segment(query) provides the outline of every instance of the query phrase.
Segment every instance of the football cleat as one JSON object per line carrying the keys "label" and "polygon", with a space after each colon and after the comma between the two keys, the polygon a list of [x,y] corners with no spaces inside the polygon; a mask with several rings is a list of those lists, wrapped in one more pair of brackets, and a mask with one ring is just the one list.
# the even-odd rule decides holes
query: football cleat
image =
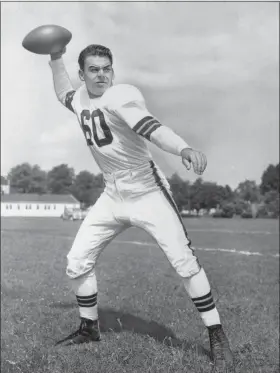
{"label": "football cleat", "polygon": [[211,354],[214,365],[212,373],[234,373],[235,371],[233,354],[230,348],[228,340],[225,334],[221,325],[214,325],[209,327],[208,328],[210,342]]}
{"label": "football cleat", "polygon": [[67,346],[76,344],[87,343],[94,341],[96,342],[101,340],[99,325],[99,324],[98,320],[93,321],[88,319],[82,318],[81,317],[81,321],[79,329],[65,338],[57,342],[56,345],[60,345],[60,344],[64,343],[65,346]]}

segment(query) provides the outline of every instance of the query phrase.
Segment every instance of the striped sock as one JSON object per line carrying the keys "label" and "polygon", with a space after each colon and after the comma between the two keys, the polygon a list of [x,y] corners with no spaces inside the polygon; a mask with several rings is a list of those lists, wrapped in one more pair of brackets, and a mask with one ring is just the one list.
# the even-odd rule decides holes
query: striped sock
{"label": "striped sock", "polygon": [[204,323],[207,327],[212,325],[221,324],[219,314],[215,305],[213,297],[211,291],[209,282],[203,268],[195,275],[190,278],[185,278],[183,281],[185,287],[192,300],[200,314],[201,317]]}
{"label": "striped sock", "polygon": [[87,274],[77,278],[71,279],[72,287],[76,296],[79,307],[80,318],[85,318],[91,320],[98,320],[97,293],[97,282],[96,277],[94,271]]}
{"label": "striped sock", "polygon": [[211,291],[209,293],[203,296],[191,299],[199,312],[203,321],[206,326],[217,325],[215,324],[220,324],[220,320],[218,312],[215,305],[213,297]]}
{"label": "striped sock", "polygon": [[92,320],[96,320],[98,319],[97,306],[97,293],[94,294],[86,296],[80,296],[76,295],[80,313],[80,317],[81,317]]}

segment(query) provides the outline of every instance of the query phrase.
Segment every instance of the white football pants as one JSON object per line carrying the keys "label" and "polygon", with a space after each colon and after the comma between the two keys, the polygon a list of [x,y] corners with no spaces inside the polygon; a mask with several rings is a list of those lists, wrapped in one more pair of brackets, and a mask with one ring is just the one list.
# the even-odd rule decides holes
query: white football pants
{"label": "white football pants", "polygon": [[[150,171],[146,172],[144,177],[150,186],[153,180],[154,188],[142,189],[142,193],[133,193],[133,189],[128,194],[129,184],[133,188],[137,185],[132,172],[124,177],[115,178],[115,176],[107,177],[105,190],[91,209],[81,225],[67,258],[68,262],[66,273],[72,279],[94,271],[97,260],[102,251],[114,237],[129,227],[137,227],[143,229],[154,238],[167,257],[170,263],[181,277],[188,278],[198,273],[201,267],[191,248],[189,240],[178,210],[164,179],[157,171],[155,167],[150,167]],[[143,177],[138,183],[138,188],[143,181]]]}

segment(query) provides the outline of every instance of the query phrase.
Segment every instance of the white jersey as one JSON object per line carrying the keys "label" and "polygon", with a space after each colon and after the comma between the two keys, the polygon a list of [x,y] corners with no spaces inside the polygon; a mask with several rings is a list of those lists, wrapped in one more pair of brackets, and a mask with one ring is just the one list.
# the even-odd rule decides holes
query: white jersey
{"label": "white jersey", "polygon": [[92,154],[101,170],[104,174],[109,174],[124,170],[129,170],[134,169],[150,161],[152,157],[146,144],[144,138],[149,139],[152,132],[161,126],[157,119],[152,116],[147,109],[142,95],[138,89],[133,86],[124,84],[120,84],[109,88],[100,98],[90,99],[85,85],[76,91],[67,92],[65,102],[65,106],[76,114],[88,145]]}

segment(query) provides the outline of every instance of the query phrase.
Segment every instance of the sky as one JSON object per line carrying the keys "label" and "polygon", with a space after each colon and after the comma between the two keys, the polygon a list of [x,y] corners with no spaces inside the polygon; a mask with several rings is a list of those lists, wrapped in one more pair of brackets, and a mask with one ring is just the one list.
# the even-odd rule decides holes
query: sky
{"label": "sky", "polygon": [[[34,28],[44,24],[58,24],[70,30],[73,36],[64,58],[65,64],[74,86],[80,86],[77,58],[81,50],[89,44],[97,43],[105,45],[112,50],[115,60],[114,67],[116,76],[115,83],[129,83],[139,88],[143,94],[150,112],[184,138],[189,145],[206,153],[208,165],[202,179],[234,187],[246,179],[260,182],[262,173],[269,164],[279,163],[279,5],[275,3],[250,2],[244,3],[204,3],[173,2],[89,3],[80,2],[25,3],[1,3],[1,174],[6,175],[12,167],[25,162],[38,166],[47,171],[63,162],[74,168],[76,174],[84,169],[96,174],[100,172],[87,147],[76,117],[58,102],[54,93],[51,71],[48,62],[50,57],[32,54],[24,49],[21,44],[25,35]],[[180,158],[162,151],[153,145],[149,145],[155,160],[168,177],[175,172],[182,178],[193,182],[197,177],[193,171],[187,171],[182,164]]]}

